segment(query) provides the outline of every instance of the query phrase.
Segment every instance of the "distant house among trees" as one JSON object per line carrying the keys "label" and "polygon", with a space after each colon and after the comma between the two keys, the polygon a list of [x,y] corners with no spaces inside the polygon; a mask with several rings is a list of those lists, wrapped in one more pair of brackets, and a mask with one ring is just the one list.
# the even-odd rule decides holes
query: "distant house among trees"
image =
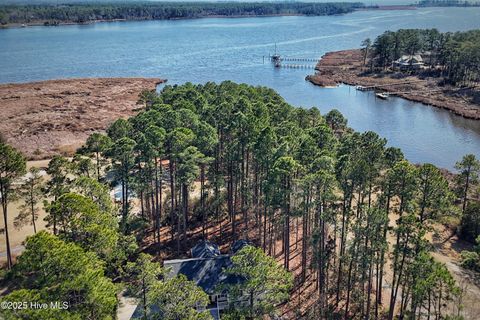
{"label": "distant house among trees", "polygon": [[399,69],[403,71],[413,70],[417,70],[421,69],[424,65],[424,62],[421,55],[417,54],[418,55],[403,55],[398,59],[394,62],[394,67]]}

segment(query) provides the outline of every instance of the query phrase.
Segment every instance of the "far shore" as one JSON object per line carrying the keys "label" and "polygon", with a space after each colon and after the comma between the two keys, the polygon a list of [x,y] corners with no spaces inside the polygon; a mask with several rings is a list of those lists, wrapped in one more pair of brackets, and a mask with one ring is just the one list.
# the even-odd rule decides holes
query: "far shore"
{"label": "far shore", "polygon": [[50,21],[38,21],[26,23],[14,23],[10,24],[0,25],[0,29],[18,28],[33,27],[37,26],[54,27],[58,26],[79,25],[89,25],[99,23],[126,22],[156,21],[167,21],[190,20],[204,19],[215,18],[227,19],[242,18],[251,18],[274,17],[303,16],[306,17],[315,17],[310,15],[296,14],[279,14],[257,15],[213,15],[197,17],[184,17],[165,19],[117,19],[93,20],[85,22],[76,22],[72,21],[58,22],[57,24],[53,24],[45,25],[46,22],[52,22]]}
{"label": "far shore", "polygon": [[[166,19],[111,19],[93,20],[84,22],[66,21],[58,21],[53,24],[45,24],[48,23],[52,23],[52,21],[48,20],[35,21],[26,23],[11,23],[0,25],[0,29],[18,28],[40,26],[53,27],[57,26],[78,25],[87,25],[99,23],[121,22],[132,21],[164,21],[187,20],[205,19],[214,18],[228,19],[229,18],[251,18],[274,17],[302,16],[307,17],[313,17],[328,16],[326,15],[309,15],[294,13],[286,13],[284,14],[276,14],[254,15],[213,15],[194,17],[182,17]],[[410,5],[388,5],[384,6],[373,6],[355,9],[351,12],[339,14],[327,15],[332,16],[348,14],[357,11],[384,10],[414,10],[418,7]]]}
{"label": "far shore", "polygon": [[360,49],[354,49],[326,53],[316,65],[316,73],[305,78],[315,85],[323,87],[329,87],[344,84],[355,86],[379,86],[378,90],[404,99],[447,110],[455,114],[469,119],[480,120],[480,105],[476,102],[474,97],[479,94],[479,88],[460,88],[449,85],[439,86],[440,79],[438,78],[391,71],[369,73],[368,68],[363,65],[363,51]]}
{"label": "far shore", "polygon": [[156,21],[166,21],[189,20],[203,19],[214,18],[220,18],[224,19],[233,18],[250,18],[271,17],[294,16],[306,16],[308,15],[296,14],[273,14],[269,15],[233,15],[229,16],[225,15],[215,15],[200,17],[185,17],[181,18],[161,19],[117,19],[97,20],[93,20],[85,22],[59,22],[56,24],[45,25],[46,21],[42,21],[20,24],[22,23],[8,24],[0,26],[0,28],[20,28],[37,26],[54,27],[58,26],[77,25],[89,25],[99,23],[126,22]]}

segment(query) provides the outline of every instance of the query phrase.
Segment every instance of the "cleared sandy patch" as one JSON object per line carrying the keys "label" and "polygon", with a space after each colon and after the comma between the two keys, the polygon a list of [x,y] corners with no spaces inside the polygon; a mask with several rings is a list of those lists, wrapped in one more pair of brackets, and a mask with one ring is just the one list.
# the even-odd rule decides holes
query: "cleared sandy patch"
{"label": "cleared sandy patch", "polygon": [[[14,219],[19,213],[18,207],[23,203],[20,201],[14,201],[9,204],[8,209],[8,226],[10,242],[13,257],[19,256],[23,250],[23,243],[27,237],[34,234],[33,226],[30,224],[24,226],[20,228],[15,228],[14,223]],[[44,220],[46,213],[41,203],[38,206],[39,210],[38,219],[36,223],[37,232],[46,229],[46,223]],[[0,234],[0,265],[6,262],[6,245],[5,234]],[[36,167],[43,171],[47,167],[50,160],[40,160],[36,161],[27,161],[27,170],[32,167]],[[3,215],[1,216],[0,229],[4,229],[4,224]],[[43,175],[45,181],[48,180],[48,175]]]}

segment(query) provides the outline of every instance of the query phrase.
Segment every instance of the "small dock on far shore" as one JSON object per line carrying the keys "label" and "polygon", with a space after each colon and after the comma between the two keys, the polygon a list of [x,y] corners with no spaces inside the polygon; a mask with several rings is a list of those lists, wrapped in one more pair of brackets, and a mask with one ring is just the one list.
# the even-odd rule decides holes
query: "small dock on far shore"
{"label": "small dock on far shore", "polygon": [[409,80],[411,81],[406,81],[390,83],[382,84],[378,85],[362,86],[359,85],[355,88],[360,91],[369,91],[379,89],[386,87],[403,85],[412,84],[416,83],[425,82],[425,80]]}

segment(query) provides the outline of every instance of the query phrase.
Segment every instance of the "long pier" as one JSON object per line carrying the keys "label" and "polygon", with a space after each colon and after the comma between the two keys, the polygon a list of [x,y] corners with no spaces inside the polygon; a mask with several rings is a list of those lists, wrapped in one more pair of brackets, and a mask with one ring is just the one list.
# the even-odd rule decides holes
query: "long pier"
{"label": "long pier", "polygon": [[[280,68],[304,69],[315,69],[316,65],[310,64],[285,63],[282,63],[286,61],[289,62],[316,62],[319,60],[314,58],[310,58],[282,57],[277,54],[274,55],[269,55],[268,58],[274,65],[275,67]],[[265,56],[263,56],[263,62],[265,62]]]}
{"label": "long pier", "polygon": [[302,69],[315,69],[315,65],[311,65],[295,64],[281,64],[276,66],[277,67],[285,68]]}
{"label": "long pier", "polygon": [[281,61],[286,61],[303,62],[318,62],[318,59],[308,58],[280,58]]}

